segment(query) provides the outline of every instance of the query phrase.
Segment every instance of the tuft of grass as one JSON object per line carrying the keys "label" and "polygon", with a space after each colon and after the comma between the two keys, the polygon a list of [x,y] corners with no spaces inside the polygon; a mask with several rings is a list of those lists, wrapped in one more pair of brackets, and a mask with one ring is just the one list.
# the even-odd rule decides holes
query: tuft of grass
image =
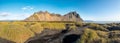
{"label": "tuft of grass", "polygon": [[97,40],[95,39],[99,39],[99,37],[96,32],[97,31],[95,31],[91,29],[87,29],[89,28],[85,29],[83,34],[82,35],[80,40],[79,43],[95,43],[93,42]]}
{"label": "tuft of grass", "polygon": [[102,26],[98,24],[92,23],[88,23],[90,24],[86,24],[88,25],[90,29],[96,30],[107,31],[109,31],[107,29]]}
{"label": "tuft of grass", "polygon": [[9,24],[7,24],[0,26],[0,37],[3,38],[13,41],[17,43],[23,43],[30,37],[34,36],[34,33],[33,32],[22,25],[16,24],[12,23],[14,24],[11,23]]}
{"label": "tuft of grass", "polygon": [[42,23],[43,28],[54,29],[65,29],[65,23]]}
{"label": "tuft of grass", "polygon": [[30,28],[30,30],[36,34],[42,33],[40,32],[43,31],[43,28],[39,22],[38,24],[32,25]]}

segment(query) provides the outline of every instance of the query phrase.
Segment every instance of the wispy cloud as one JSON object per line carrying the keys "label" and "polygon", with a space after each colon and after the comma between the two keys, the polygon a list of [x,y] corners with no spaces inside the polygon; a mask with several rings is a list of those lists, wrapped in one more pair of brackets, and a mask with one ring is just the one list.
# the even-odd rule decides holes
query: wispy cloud
{"label": "wispy cloud", "polygon": [[7,12],[0,12],[0,16],[3,17],[9,16],[11,13]]}
{"label": "wispy cloud", "polygon": [[9,12],[0,12],[0,20],[23,20],[28,17],[31,15],[28,13],[17,14]]}
{"label": "wispy cloud", "polygon": [[21,8],[23,10],[31,10],[35,9],[31,6],[26,6]]}

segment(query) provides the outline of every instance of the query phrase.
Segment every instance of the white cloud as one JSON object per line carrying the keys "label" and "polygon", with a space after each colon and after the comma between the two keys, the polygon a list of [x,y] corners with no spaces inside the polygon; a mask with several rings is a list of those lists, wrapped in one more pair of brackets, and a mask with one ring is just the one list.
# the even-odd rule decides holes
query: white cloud
{"label": "white cloud", "polygon": [[23,20],[31,15],[31,14],[28,13],[18,14],[7,12],[0,12],[0,20]]}
{"label": "white cloud", "polygon": [[35,9],[31,6],[26,6],[20,9],[24,10],[31,10]]}
{"label": "white cloud", "polygon": [[0,16],[3,17],[10,15],[12,13],[6,12],[0,12]]}

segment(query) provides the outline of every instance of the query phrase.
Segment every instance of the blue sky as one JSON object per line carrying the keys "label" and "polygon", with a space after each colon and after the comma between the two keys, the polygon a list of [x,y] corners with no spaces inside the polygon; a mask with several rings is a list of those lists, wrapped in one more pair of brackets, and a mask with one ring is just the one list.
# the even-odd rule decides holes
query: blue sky
{"label": "blue sky", "polygon": [[43,11],[49,11],[51,13],[56,13],[64,15],[65,14],[69,12],[74,11],[78,12],[82,19],[83,18],[84,20],[88,20],[101,21],[120,21],[120,0],[0,0],[0,20],[22,20],[28,17],[34,13],[34,12]]}

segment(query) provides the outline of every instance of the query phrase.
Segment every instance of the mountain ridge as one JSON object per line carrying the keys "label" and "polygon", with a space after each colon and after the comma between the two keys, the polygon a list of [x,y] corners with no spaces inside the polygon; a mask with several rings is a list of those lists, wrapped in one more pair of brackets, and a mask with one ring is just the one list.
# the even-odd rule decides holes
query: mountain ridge
{"label": "mountain ridge", "polygon": [[38,11],[40,12],[36,12],[32,15],[24,20],[25,21],[78,21],[83,22],[83,20],[79,15],[78,13],[74,11],[75,12],[70,12],[64,15],[57,14],[51,13],[47,12],[49,11],[42,12],[44,11]]}

